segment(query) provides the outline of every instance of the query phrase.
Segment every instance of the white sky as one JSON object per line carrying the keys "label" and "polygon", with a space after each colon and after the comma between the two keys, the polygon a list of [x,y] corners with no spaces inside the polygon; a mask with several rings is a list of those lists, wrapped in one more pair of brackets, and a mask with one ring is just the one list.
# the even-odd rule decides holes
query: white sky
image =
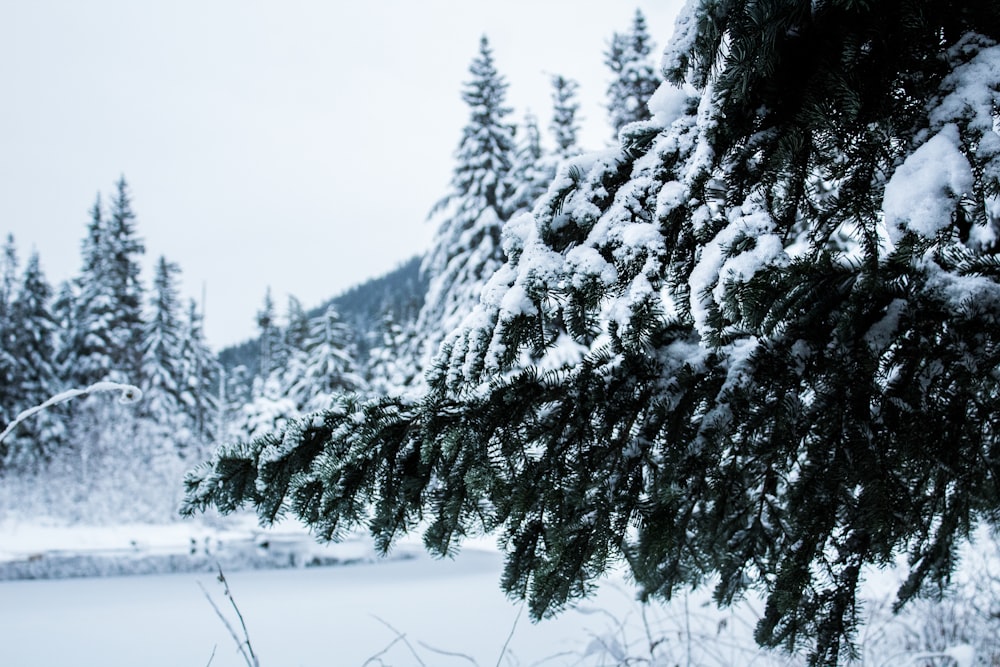
{"label": "white sky", "polygon": [[455,150],[468,114],[459,95],[482,34],[488,35],[518,123],[530,107],[546,132],[551,103],[549,77],[555,72],[579,80],[586,148],[601,148],[611,139],[603,106],[608,76],[602,57],[612,33],[628,30],[636,7],[643,10],[658,51],[670,36],[681,0],[617,2],[590,0],[374,0],[348,3],[328,0],[35,0],[0,3],[0,234],[14,233],[22,259],[37,248],[48,279],[55,285],[79,272],[79,245],[97,192],[108,196],[122,173],[131,185],[139,235],[145,240],[144,280],[149,284],[154,260],[161,255],[182,265],[184,297],[207,295],[206,334],[215,349],[255,335],[254,317],[269,286],[281,312],[290,293],[309,308],[427,249],[435,229],[425,219],[434,202],[447,192]]}

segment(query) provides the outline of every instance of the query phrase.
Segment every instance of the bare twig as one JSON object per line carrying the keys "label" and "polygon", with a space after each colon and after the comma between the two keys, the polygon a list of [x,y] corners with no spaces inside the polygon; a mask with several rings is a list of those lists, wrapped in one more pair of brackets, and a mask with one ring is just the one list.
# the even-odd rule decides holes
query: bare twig
{"label": "bare twig", "polygon": [[506,640],[504,643],[496,664],[496,667],[500,667],[503,658],[506,653],[515,633],[519,620],[523,612],[525,605],[523,602],[519,609]]}
{"label": "bare twig", "polygon": [[243,639],[241,640],[226,616],[221,611],[203,585],[199,581],[198,583],[209,602],[235,642],[240,653],[249,667],[260,667],[258,659],[254,652],[243,616],[231,594],[227,581],[220,566],[217,579],[223,586],[225,595],[229,600],[239,620],[243,634]]}
{"label": "bare twig", "polygon": [[41,404],[20,412],[15,418],[0,434],[0,443],[4,440],[17,426],[30,417],[50,407],[78,397],[85,397],[92,393],[109,392],[121,392],[119,402],[124,403],[132,403],[141,399],[142,393],[140,389],[132,385],[109,382],[99,382],[82,389],[72,389],[53,396]]}
{"label": "bare twig", "polygon": [[[387,622],[379,617],[373,615],[374,618],[396,634],[398,641],[402,641],[410,651],[413,656],[422,667],[427,667],[421,659],[419,655],[407,639],[406,636]],[[384,651],[378,655],[384,654]],[[365,664],[368,664],[367,660]]]}
{"label": "bare twig", "polygon": [[473,665],[478,666],[478,662],[473,658],[464,653],[448,651],[436,648],[424,642],[420,641],[418,643],[424,648],[432,652],[443,656],[461,658],[468,661]]}

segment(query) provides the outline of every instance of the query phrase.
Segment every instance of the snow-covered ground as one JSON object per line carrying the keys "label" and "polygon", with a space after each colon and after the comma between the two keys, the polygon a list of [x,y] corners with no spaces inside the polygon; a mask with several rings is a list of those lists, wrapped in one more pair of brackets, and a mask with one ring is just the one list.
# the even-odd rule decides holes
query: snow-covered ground
{"label": "snow-covered ground", "polygon": [[[428,557],[417,539],[403,541],[386,560],[377,556],[365,536],[328,546],[316,545],[302,528],[288,523],[266,532],[247,519],[217,523],[180,522],[160,526],[132,524],[105,527],[0,521],[0,597],[0,666],[83,665],[165,667],[236,667],[246,664],[217,608],[239,634],[239,622],[214,569],[220,562],[262,667],[288,667],[502,665],[610,665],[633,664],[723,666],[752,664],[758,667],[805,664],[802,658],[762,652],[752,642],[752,629],[761,605],[749,600],[726,612],[715,609],[706,590],[678,596],[670,605],[638,605],[631,585],[620,576],[607,577],[593,597],[552,619],[532,624],[521,604],[507,599],[498,587],[503,558],[489,541],[473,541],[452,561]],[[947,607],[925,606],[918,617],[895,619],[885,613],[899,579],[888,573],[868,581],[870,623],[859,635],[865,665],[910,666],[928,638],[938,651],[966,650],[961,645],[995,628],[971,622],[961,600]],[[955,654],[962,659],[939,664],[973,665],[971,657]]]}
{"label": "snow-covered ground", "polygon": [[[711,622],[700,621],[705,609],[691,599],[682,619],[657,606],[644,609],[651,634],[647,637],[642,608],[634,602],[632,590],[620,577],[610,577],[593,598],[551,620],[532,624],[521,604],[507,599],[499,588],[501,556],[489,542],[472,542],[453,560],[437,560],[426,555],[417,541],[405,541],[386,559],[378,558],[365,537],[328,547],[313,544],[304,531],[291,524],[267,533],[248,523],[236,522],[226,530],[194,524],[93,527],[0,523],[0,567],[27,563],[51,577],[87,573],[72,570],[88,563],[118,563],[108,572],[149,571],[186,564],[195,572],[102,577],[85,576],[0,582],[0,665],[204,666],[227,667],[246,664],[206,592],[238,632],[239,622],[207,560],[214,555],[231,564],[224,572],[263,667],[369,665],[533,665],[614,664],[627,655],[650,658],[649,642],[663,640],[655,650],[659,657],[691,651],[710,652],[709,664],[742,664],[754,653],[745,616],[711,611]],[[246,569],[259,553],[280,554],[273,569]]]}

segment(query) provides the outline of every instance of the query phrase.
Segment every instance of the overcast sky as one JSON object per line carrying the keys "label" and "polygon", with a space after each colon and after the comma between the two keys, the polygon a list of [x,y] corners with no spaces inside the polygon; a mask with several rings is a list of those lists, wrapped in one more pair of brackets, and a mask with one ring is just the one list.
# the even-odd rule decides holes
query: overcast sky
{"label": "overcast sky", "polygon": [[555,72],[579,80],[586,148],[602,148],[611,140],[603,104],[608,77],[602,56],[613,32],[628,30],[636,7],[643,11],[659,52],[669,38],[681,0],[622,2],[587,0],[374,0],[348,3],[331,0],[26,0],[0,3],[0,232],[14,234],[23,259],[36,248],[47,276],[54,285],[78,273],[80,242],[97,192],[110,195],[120,174],[131,186],[140,236],[145,240],[144,279],[149,283],[153,262],[162,254],[182,267],[184,297],[206,298],[206,334],[216,350],[255,335],[254,317],[269,286],[281,312],[290,293],[309,308],[369,278],[381,275],[428,247],[435,229],[424,220],[432,205],[447,192],[455,150],[468,113],[459,95],[481,35],[488,35],[518,123],[528,109],[539,116],[544,134],[551,109],[549,76]]}

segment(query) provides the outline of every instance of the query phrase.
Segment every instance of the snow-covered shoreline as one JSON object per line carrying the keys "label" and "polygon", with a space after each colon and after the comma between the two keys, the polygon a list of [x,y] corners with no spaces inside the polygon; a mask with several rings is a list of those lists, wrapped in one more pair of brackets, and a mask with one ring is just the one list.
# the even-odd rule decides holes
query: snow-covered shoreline
{"label": "snow-covered shoreline", "polygon": [[369,539],[361,534],[336,544],[318,544],[307,531],[295,524],[283,524],[270,529],[261,529],[249,516],[217,526],[194,521],[157,524],[134,523],[98,526],[65,523],[52,520],[18,521],[8,519],[0,522],[0,581],[178,573],[183,572],[215,572],[221,567],[228,572],[252,569],[277,569],[352,564],[412,558],[421,550],[417,544],[403,544],[386,557],[376,553]]}

